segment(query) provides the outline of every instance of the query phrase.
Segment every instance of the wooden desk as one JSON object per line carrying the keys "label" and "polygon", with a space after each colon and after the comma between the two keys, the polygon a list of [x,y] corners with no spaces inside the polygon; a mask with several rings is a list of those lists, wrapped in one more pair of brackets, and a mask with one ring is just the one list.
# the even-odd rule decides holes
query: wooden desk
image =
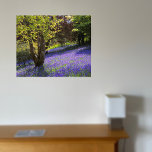
{"label": "wooden desk", "polygon": [[[44,125],[39,126],[37,125],[35,126],[0,126],[0,152],[118,152],[118,143],[120,139],[124,138],[128,138],[128,137],[127,133],[123,130],[111,131],[108,126],[109,125],[46,125],[42,126]],[[32,138],[14,138],[14,136],[18,130],[26,130],[29,129],[45,129],[46,131],[44,137]]]}

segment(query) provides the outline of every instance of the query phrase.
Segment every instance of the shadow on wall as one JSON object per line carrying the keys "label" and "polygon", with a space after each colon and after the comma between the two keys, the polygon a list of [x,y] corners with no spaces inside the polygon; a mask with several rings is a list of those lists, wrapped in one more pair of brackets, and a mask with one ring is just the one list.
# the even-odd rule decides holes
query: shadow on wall
{"label": "shadow on wall", "polygon": [[[124,124],[125,128],[129,135],[129,139],[127,139],[125,147],[125,152],[136,152],[136,147],[137,137],[139,137],[144,130],[141,127],[140,129],[139,120],[139,116],[143,114],[144,112],[145,107],[144,106],[144,101],[143,97],[139,96],[133,96],[125,95],[125,96],[127,100],[126,104],[127,116],[125,120],[124,119]],[[141,149],[142,152],[143,151],[145,150],[141,148],[145,147],[143,146],[145,145],[140,145]]]}

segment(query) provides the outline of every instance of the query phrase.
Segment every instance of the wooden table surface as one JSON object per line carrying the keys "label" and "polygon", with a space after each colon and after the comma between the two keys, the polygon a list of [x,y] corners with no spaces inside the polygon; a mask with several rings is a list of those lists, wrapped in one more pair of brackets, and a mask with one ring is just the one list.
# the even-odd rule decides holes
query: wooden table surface
{"label": "wooden table surface", "polygon": [[46,131],[44,136],[42,137],[36,137],[39,138],[117,138],[119,139],[124,138],[128,138],[128,135],[125,130],[110,130],[109,126],[105,124],[106,125],[98,125],[90,124],[88,125],[33,125],[23,126],[19,125],[15,126],[0,126],[0,139],[10,138],[14,138],[15,135],[17,131],[22,130],[45,129]]}

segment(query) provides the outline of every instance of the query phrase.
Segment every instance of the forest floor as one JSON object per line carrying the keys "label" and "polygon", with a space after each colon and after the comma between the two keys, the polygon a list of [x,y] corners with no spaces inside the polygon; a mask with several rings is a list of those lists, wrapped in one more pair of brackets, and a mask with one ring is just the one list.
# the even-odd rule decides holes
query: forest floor
{"label": "forest floor", "polygon": [[17,64],[17,77],[90,77],[91,75],[91,47],[89,46],[65,46],[63,47],[57,48],[49,50],[45,56],[45,60],[43,65],[44,66],[35,68],[34,63],[32,60],[27,61],[25,64]]}

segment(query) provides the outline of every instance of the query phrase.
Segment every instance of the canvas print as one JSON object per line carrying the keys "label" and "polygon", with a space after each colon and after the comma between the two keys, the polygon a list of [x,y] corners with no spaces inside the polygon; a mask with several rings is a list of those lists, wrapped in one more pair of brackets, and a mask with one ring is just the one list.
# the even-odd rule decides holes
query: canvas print
{"label": "canvas print", "polygon": [[17,15],[16,18],[16,76],[19,77],[91,77],[91,15]]}

